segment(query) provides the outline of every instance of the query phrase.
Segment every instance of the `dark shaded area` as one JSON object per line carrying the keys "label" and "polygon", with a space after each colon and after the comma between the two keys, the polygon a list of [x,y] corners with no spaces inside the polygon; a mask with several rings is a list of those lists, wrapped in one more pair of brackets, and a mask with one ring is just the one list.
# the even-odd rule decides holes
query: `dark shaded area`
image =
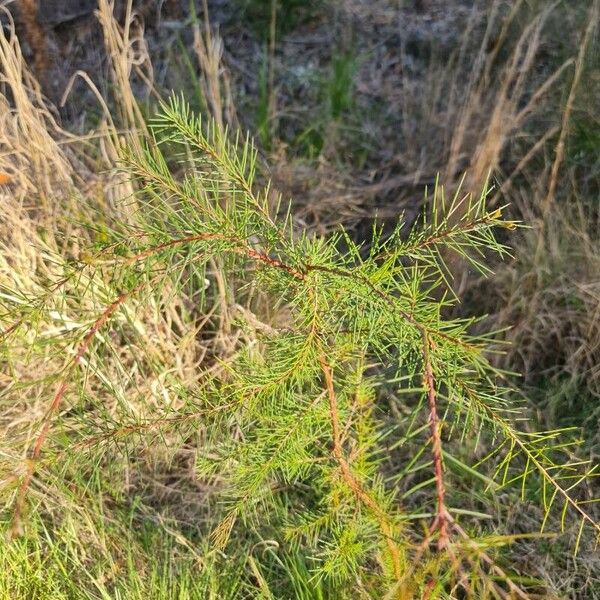
{"label": "dark shaded area", "polygon": [[38,0],[38,7],[37,14],[40,25],[52,25],[63,24],[83,16],[90,16],[93,12],[97,4],[96,0]]}

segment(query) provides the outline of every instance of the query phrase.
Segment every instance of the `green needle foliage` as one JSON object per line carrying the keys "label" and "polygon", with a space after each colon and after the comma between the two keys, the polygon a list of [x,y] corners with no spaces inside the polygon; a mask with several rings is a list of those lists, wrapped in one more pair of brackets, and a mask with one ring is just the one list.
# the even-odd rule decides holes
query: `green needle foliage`
{"label": "green needle foliage", "polygon": [[[458,300],[449,286],[449,262],[458,257],[486,275],[488,253],[508,254],[494,232],[513,229],[516,224],[502,220],[501,210],[487,211],[485,192],[477,199],[459,194],[446,202],[441,188],[434,189],[427,216],[408,233],[402,222],[384,240],[376,229],[368,244],[358,245],[344,230],[324,240],[298,231],[291,216],[275,218],[285,212],[269,190],[255,191],[256,155],[250,140],[233,137],[192,115],[184,102],[173,98],[151,125],[154,137],[143,152],[124,150],[123,167],[138,190],[132,202],[133,221],[101,232],[102,242],[77,263],[63,264],[63,276],[37,295],[3,290],[3,359],[6,365],[53,360],[63,364],[52,376],[21,378],[6,394],[22,394],[27,388],[54,387],[32,442],[24,438],[32,459],[12,479],[12,532],[26,528],[27,506],[59,480],[74,482],[94,472],[112,478],[115,451],[128,455],[142,444],[197,443],[196,475],[212,489],[206,520],[200,525],[213,557],[236,556],[247,572],[238,597],[308,598],[527,597],[526,584],[504,565],[498,549],[518,536],[485,530],[485,512],[500,489],[513,490],[525,501],[540,500],[542,526],[578,524],[575,547],[583,535],[599,533],[586,483],[594,468],[577,460],[570,432],[531,432],[504,375],[489,364],[494,335],[475,335],[477,320],[446,317]],[[192,378],[170,380],[170,391],[180,400],[176,408],[155,409],[141,418],[131,409],[129,380],[135,370],[148,378],[163,368],[143,321],[148,310],[163,315],[176,304],[179,321],[190,328],[173,334],[181,338],[199,336],[197,322],[208,311],[213,324],[211,349]],[[52,314],[61,323],[50,335],[44,325]]]}

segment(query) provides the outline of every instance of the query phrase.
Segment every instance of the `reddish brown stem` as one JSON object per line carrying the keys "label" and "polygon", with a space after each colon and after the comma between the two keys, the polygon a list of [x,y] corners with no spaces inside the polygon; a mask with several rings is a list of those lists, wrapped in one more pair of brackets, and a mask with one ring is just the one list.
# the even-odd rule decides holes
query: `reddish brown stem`
{"label": "reddish brown stem", "polygon": [[467,348],[475,348],[468,343],[460,339],[451,336],[441,331],[430,330],[427,326],[419,322],[409,313],[401,309],[392,306],[394,297],[376,287],[367,277],[354,274],[348,270],[307,263],[303,264],[301,268],[296,268],[278,259],[272,258],[266,254],[249,247],[244,241],[236,237],[215,233],[197,234],[171,240],[149,248],[127,259],[126,264],[131,264],[157,253],[162,250],[176,246],[197,241],[220,240],[236,244],[237,247],[229,251],[244,255],[251,259],[281,270],[285,271],[293,277],[300,280],[305,280],[308,273],[312,271],[316,271],[351,279],[365,284],[377,296],[384,301],[392,311],[396,310],[400,316],[416,328],[419,332],[433,335]]}
{"label": "reddish brown stem", "polygon": [[[126,264],[131,264],[157,253],[162,250],[179,245],[196,241],[219,240],[234,242],[239,245],[236,251],[244,254],[250,258],[264,263],[274,268],[282,269],[297,278],[304,279],[304,274],[280,261],[246,246],[238,240],[231,237],[216,233],[207,233],[188,236],[168,241],[147,249],[126,260]],[[60,382],[44,418],[42,426],[31,451],[29,464],[22,482],[18,490],[15,511],[13,517],[13,530],[17,530],[23,510],[25,497],[34,475],[36,461],[39,457],[48,434],[52,417],[56,413],[68,386],[68,381],[65,376]],[[114,302],[109,305],[92,325],[79,346],[75,355],[67,367],[68,373],[80,363],[96,333],[135,290],[121,294]],[[9,334],[20,325],[20,321],[2,333],[3,337]]]}
{"label": "reddish brown stem", "polygon": [[347,460],[344,455],[341,442],[341,432],[337,400],[334,385],[332,369],[327,362],[322,351],[319,355],[319,361],[324,377],[329,400],[333,443],[333,454],[340,468],[341,475],[346,483],[356,496],[359,501],[370,511],[374,514],[389,551],[395,578],[400,579],[402,575],[402,570],[399,550],[393,538],[393,528],[386,513],[381,508],[375,499],[366,491],[361,483],[354,475]]}
{"label": "reddish brown stem", "polygon": [[421,600],[430,600],[431,596],[432,593],[435,587],[435,581],[431,578],[426,585],[425,589],[421,598]]}
{"label": "reddish brown stem", "polygon": [[445,489],[442,456],[442,446],[440,428],[440,423],[437,411],[437,405],[435,383],[430,355],[430,340],[426,331],[422,332],[423,343],[424,383],[427,392],[432,449],[432,455],[437,497],[437,510],[432,529],[439,531],[438,544],[438,549],[443,550],[448,544],[448,513],[445,504]]}
{"label": "reddish brown stem", "polygon": [[[462,225],[458,225],[439,234],[434,234],[418,242],[411,247],[405,248],[405,255],[409,255],[412,252],[443,242],[452,237],[459,234],[474,231],[479,227],[493,224],[495,219],[489,214],[487,214],[476,220],[467,222]],[[393,254],[392,252],[385,252],[375,257],[377,261],[387,258]]]}
{"label": "reddish brown stem", "polygon": [[271,258],[266,254],[249,247],[241,240],[232,236],[215,233],[207,233],[203,234],[197,234],[171,240],[147,249],[127,259],[127,264],[131,264],[157,253],[162,250],[179,245],[200,241],[218,240],[225,241],[236,244],[237,247],[233,249],[234,252],[242,254],[253,260],[261,262],[271,267],[281,269],[287,272],[292,276],[298,279],[305,279],[305,274],[275,258]]}

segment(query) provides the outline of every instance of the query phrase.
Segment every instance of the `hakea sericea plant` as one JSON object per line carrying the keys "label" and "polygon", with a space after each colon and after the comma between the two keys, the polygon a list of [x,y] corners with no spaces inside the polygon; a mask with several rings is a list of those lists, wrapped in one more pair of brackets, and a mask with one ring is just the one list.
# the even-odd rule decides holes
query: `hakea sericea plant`
{"label": "hakea sericea plant", "polygon": [[[152,123],[154,137],[144,152],[124,152],[123,165],[137,186],[137,224],[112,231],[110,243],[96,249],[50,290],[49,295],[85,272],[101,273],[110,290],[119,290],[89,324],[68,329],[73,350],[30,451],[31,458],[15,492],[15,521],[20,520],[32,480],[38,475],[45,447],[52,447],[52,430],[83,360],[133,297],[142,303],[158,295],[168,281],[172,294],[189,295],[202,308],[217,286],[222,326],[252,331],[252,343],[237,342],[230,351],[214,357],[220,368],[206,370],[187,393],[186,409],[154,422],[110,422],[99,435],[68,442],[73,451],[162,427],[201,426],[205,432],[197,463],[198,477],[217,481],[218,516],[209,528],[214,549],[243,548],[249,555],[259,539],[276,540],[280,565],[299,555],[309,566],[310,582],[335,586],[335,597],[433,598],[438,597],[528,597],[488,548],[515,538],[510,536],[476,537],[481,513],[454,505],[452,484],[460,477],[481,488],[480,498],[512,485],[527,499],[538,494],[545,524],[555,509],[564,527],[569,514],[580,522],[578,541],[584,531],[600,532],[580,491],[591,470],[584,464],[559,461],[571,451],[558,432],[535,433],[518,427],[520,413],[503,373],[494,370],[486,357],[493,345],[493,335],[473,336],[475,320],[445,318],[457,300],[448,285],[447,257],[458,256],[486,275],[488,253],[508,254],[494,232],[516,227],[502,218],[501,210],[487,211],[485,192],[479,199],[459,195],[447,203],[437,187],[424,220],[407,233],[401,222],[384,240],[376,229],[367,244],[359,245],[343,231],[324,239],[301,233],[272,201],[270,190],[255,191],[256,153],[249,141],[231,137],[190,114],[184,102],[173,99]],[[4,331],[8,340],[46,301],[25,303],[29,312]],[[285,316],[266,324],[256,315],[268,304]],[[264,566],[259,584],[277,586],[281,575]],[[464,445],[472,454],[470,465],[453,453]],[[243,307],[235,319],[225,312],[235,304]]]}

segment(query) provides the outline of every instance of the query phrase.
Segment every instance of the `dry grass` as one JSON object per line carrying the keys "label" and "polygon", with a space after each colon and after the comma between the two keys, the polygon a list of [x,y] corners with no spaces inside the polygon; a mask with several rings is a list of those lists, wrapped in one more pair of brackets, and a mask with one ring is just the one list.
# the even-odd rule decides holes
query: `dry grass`
{"label": "dry grass", "polygon": [[[10,508],[15,497],[14,483],[27,467],[27,452],[38,435],[54,393],[55,380],[77,351],[76,341],[67,341],[60,356],[41,351],[32,357],[33,341],[68,334],[94,320],[118,294],[117,283],[78,246],[91,223],[101,237],[103,222],[117,224],[135,213],[131,182],[120,173],[117,161],[122,140],[140,145],[145,133],[145,123],[131,84],[132,72],[149,63],[134,48],[144,48],[138,33],[132,37],[130,26],[120,27],[112,17],[112,5],[101,1],[98,16],[104,32],[116,92],[113,107],[95,91],[104,113],[95,131],[77,137],[60,128],[37,83],[24,62],[14,31],[0,32],[2,87],[0,103],[5,109],[1,132],[0,172],[5,176],[0,191],[3,217],[0,221],[0,297],[6,310],[31,298],[43,298],[38,310],[30,314],[21,335],[1,340],[7,345],[0,376],[0,414],[3,498]],[[118,357],[101,358],[93,353],[84,358],[82,372],[95,371],[95,380],[78,392],[87,397],[91,407],[84,420],[93,428],[107,421],[156,419],[181,409],[186,401],[177,391],[178,383],[195,381],[213,342],[199,333],[211,316],[189,326],[189,306],[165,284],[162,301],[148,303],[129,298],[115,321],[126,341]],[[169,495],[169,504],[184,513],[197,505],[197,488],[190,469],[192,448],[183,448],[180,468],[174,469],[170,462],[173,454],[168,443],[151,452],[142,451],[127,459],[113,452],[111,463],[124,479],[119,493],[131,487],[157,496],[147,501],[160,505],[159,498]],[[52,513],[60,505],[84,512],[60,481],[41,477],[33,487],[34,502]],[[79,430],[82,426],[68,393],[58,411],[64,416],[74,410],[73,417],[60,418],[68,429]],[[78,278],[61,283],[69,273],[69,260],[86,265]],[[8,312],[0,313],[0,328],[4,333],[14,325]],[[89,290],[84,305],[79,298],[81,289]],[[93,86],[86,73],[79,73]]]}
{"label": "dry grass", "polygon": [[566,104],[563,113],[562,118],[560,135],[557,143],[554,162],[553,162],[547,194],[542,205],[543,213],[547,213],[550,209],[555,199],[559,170],[565,154],[565,146],[569,127],[569,123],[572,113],[578,85],[579,85],[589,45],[592,37],[597,26],[600,15],[600,2],[594,0],[589,10],[587,17],[588,22],[582,38],[575,66],[575,71]]}
{"label": "dry grass", "polygon": [[201,87],[205,104],[205,111],[212,116],[220,130],[224,131],[225,125],[236,128],[237,120],[231,90],[231,85],[228,73],[222,62],[223,48],[223,42],[218,32],[213,29],[209,21],[209,13],[206,0],[203,2],[204,12],[203,31],[196,20],[193,24],[193,47],[199,63],[200,69]]}
{"label": "dry grass", "polygon": [[[492,288],[481,288],[461,266],[456,264],[457,287],[471,289],[467,311],[490,310],[497,328],[510,328],[505,338],[512,343],[501,365],[523,373],[528,392],[540,399],[544,425],[585,423],[590,443],[596,445],[599,353],[598,318],[598,212],[596,199],[582,196],[576,172],[568,163],[570,121],[576,111],[578,95],[584,94],[579,110],[592,125],[597,117],[597,87],[585,85],[594,81],[589,64],[596,51],[597,1],[574,7],[548,2],[534,4],[518,0],[508,4],[495,0],[489,3],[475,3],[466,11],[446,18],[451,33],[461,31],[460,41],[446,55],[436,56],[435,43],[445,45],[443,27],[432,33],[432,47],[426,33],[444,13],[444,4],[432,2],[426,15],[396,12],[384,3],[349,2],[347,10],[365,22],[376,23],[392,36],[398,14],[404,39],[424,39],[416,54],[404,47],[401,78],[386,77],[386,57],[391,71],[395,64],[379,49],[363,64],[357,84],[358,92],[386,100],[399,127],[381,133],[376,182],[358,186],[353,194],[348,180],[341,184],[346,193],[319,197],[308,204],[322,214],[333,196],[342,207],[337,214],[351,223],[362,215],[365,207],[377,207],[382,217],[405,209],[410,222],[420,202],[420,185],[431,184],[437,172],[450,190],[456,186],[465,173],[465,190],[478,192],[490,174],[493,185],[490,205],[510,204],[509,212],[532,227],[514,242],[515,261],[498,265]],[[549,60],[548,50],[564,32],[565,23],[570,23],[571,39],[561,38],[564,53]],[[328,193],[336,178],[318,184]],[[394,156],[387,169],[382,156]],[[584,177],[597,176],[597,169]]]}
{"label": "dry grass", "polygon": [[11,15],[6,9],[2,8],[9,22],[9,31],[7,36],[3,31],[0,37],[0,63],[2,67],[2,94],[0,98],[3,116],[0,126],[0,141],[3,149],[0,155],[0,170],[8,176],[18,202],[22,203],[27,196],[36,198],[32,206],[40,203],[47,204],[54,188],[60,185],[73,183],[73,169],[63,150],[57,144],[56,137],[68,138],[67,134],[60,129],[53,114],[44,101],[40,85],[24,63],[19,43],[16,37]]}
{"label": "dry grass", "polygon": [[[539,159],[562,125],[561,94],[570,77],[577,58],[579,36],[574,33],[569,55],[551,62],[542,57],[555,34],[556,20],[573,17],[576,10],[549,2],[534,4],[521,0],[478,2],[469,7],[458,3],[448,10],[444,2],[433,1],[423,13],[415,13],[410,7],[398,8],[389,3],[354,0],[343,3],[338,12],[318,25],[317,30],[302,30],[281,46],[275,58],[277,119],[283,123],[273,156],[275,181],[295,198],[303,221],[324,232],[339,221],[351,227],[371,218],[376,211],[383,220],[404,210],[410,222],[420,210],[424,185],[432,185],[438,173],[447,190],[454,190],[465,173],[463,189],[478,194],[490,174],[493,180],[512,182],[527,166]],[[318,88],[329,85],[318,81],[331,76],[323,66],[336,51],[336,47],[322,48],[313,40],[332,28],[337,33],[332,44],[353,44],[359,54],[358,67],[350,92],[355,96],[355,108],[345,113],[340,122],[322,125],[326,142],[316,161],[308,161],[290,146],[290,138],[306,136],[302,128],[327,120]],[[238,52],[257,53],[260,49],[244,46]],[[355,155],[366,156],[357,168]],[[242,72],[242,86],[251,86]],[[507,198],[508,182],[501,197]]]}
{"label": "dry grass", "polygon": [[499,269],[493,283],[493,318],[499,326],[511,326],[505,337],[512,343],[502,361],[504,366],[523,374],[524,381],[530,392],[540,400],[543,411],[540,416],[546,426],[584,423],[588,442],[596,446],[599,441],[596,424],[599,416],[600,382],[600,245],[597,235],[598,216],[574,200],[572,208],[554,207],[546,216],[543,226],[525,232],[518,243],[519,259]]}

